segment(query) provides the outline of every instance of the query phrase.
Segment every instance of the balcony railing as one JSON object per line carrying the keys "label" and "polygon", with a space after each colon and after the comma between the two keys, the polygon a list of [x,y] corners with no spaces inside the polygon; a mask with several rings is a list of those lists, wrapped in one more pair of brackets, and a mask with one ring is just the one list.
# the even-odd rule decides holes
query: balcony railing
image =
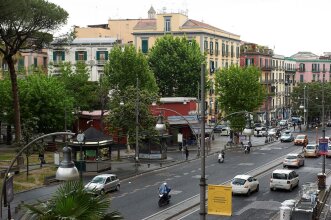
{"label": "balcony railing", "polygon": [[101,66],[105,65],[106,61],[107,60],[97,60],[96,63],[97,65]]}
{"label": "balcony railing", "polygon": [[272,67],[271,69],[271,66],[263,66],[262,65],[261,70],[266,71],[271,71]]}

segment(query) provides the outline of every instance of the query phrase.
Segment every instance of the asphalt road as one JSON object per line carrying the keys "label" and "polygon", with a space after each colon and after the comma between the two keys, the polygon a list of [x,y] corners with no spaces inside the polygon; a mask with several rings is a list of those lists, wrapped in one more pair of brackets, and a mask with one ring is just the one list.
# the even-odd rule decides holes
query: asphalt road
{"label": "asphalt road", "polygon": [[[155,213],[174,207],[182,201],[195,196],[199,194],[200,160],[196,160],[190,162],[181,164],[160,170],[156,172],[149,173],[127,180],[121,181],[121,191],[110,194],[112,201],[111,209],[120,211],[123,215],[125,219],[142,219],[147,218]],[[235,175],[245,173],[255,169],[259,169],[263,170],[264,164],[295,150],[299,150],[303,147],[293,145],[293,143],[281,143],[277,142],[270,145],[252,149],[251,154],[246,155],[239,149],[226,152],[224,164],[218,164],[216,155],[209,156],[206,160],[206,175],[208,184],[219,184],[231,180]],[[292,192],[281,192],[283,191],[270,192],[268,183],[271,171],[260,178],[260,192],[249,197],[235,197],[233,201],[233,217],[227,219],[248,219],[247,216],[251,219],[258,219],[262,216],[265,216],[260,219],[270,219],[279,209],[280,202],[297,196],[299,189],[298,187]],[[300,177],[300,183],[311,182],[316,181],[316,174],[321,171],[321,159],[307,159],[305,167],[298,169]],[[157,204],[158,199],[157,188],[164,180],[168,183],[172,189],[172,198],[170,206],[159,208]],[[194,212],[184,219],[199,219],[199,212]],[[309,133],[309,140],[315,140],[315,133]],[[220,217],[207,217],[211,219]]]}

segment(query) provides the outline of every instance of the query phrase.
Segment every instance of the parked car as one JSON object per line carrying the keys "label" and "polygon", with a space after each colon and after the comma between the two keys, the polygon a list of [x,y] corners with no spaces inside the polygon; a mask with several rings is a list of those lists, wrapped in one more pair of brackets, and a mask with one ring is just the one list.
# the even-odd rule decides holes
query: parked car
{"label": "parked car", "polygon": [[328,120],[326,124],[327,127],[331,127],[331,120]]}
{"label": "parked car", "polygon": [[285,132],[283,132],[280,138],[281,142],[292,142],[294,140],[294,136],[293,135],[289,130],[289,133],[287,129]]}
{"label": "parked car", "polygon": [[294,142],[295,145],[302,145],[306,146],[308,143],[309,142],[308,139],[307,135],[303,134],[298,134],[295,139]]}
{"label": "parked car", "polygon": [[319,153],[319,149],[318,144],[308,144],[304,149],[304,156],[307,157],[316,157],[320,156]]}
{"label": "parked car", "polygon": [[293,170],[281,169],[277,169],[272,172],[270,182],[270,190],[283,189],[285,189],[291,191],[294,187],[298,186],[299,182],[299,178],[298,174],[294,171]]}
{"label": "parked car", "polygon": [[221,133],[222,129],[223,128],[227,126],[225,125],[216,125],[214,129],[213,128],[215,134],[216,133]]}
{"label": "parked car", "polygon": [[299,168],[300,166],[304,166],[305,160],[304,162],[304,158],[301,154],[295,153],[291,154],[287,154],[285,158],[284,157],[283,165],[284,169],[286,167],[291,167],[293,166]]}
{"label": "parked car", "polygon": [[231,183],[232,189],[232,193],[235,194],[246,194],[247,196],[251,194],[253,191],[258,192],[259,190],[259,181],[255,178],[249,175],[238,175],[236,176],[235,176]]}
{"label": "parked car", "polygon": [[275,138],[277,131],[277,129],[273,128],[269,129],[267,132],[268,136],[274,136]]}
{"label": "parked car", "polygon": [[254,130],[254,136],[259,137],[267,136],[267,128],[265,127],[256,127]]}
{"label": "parked car", "polygon": [[99,194],[103,194],[114,190],[118,191],[120,188],[120,182],[116,175],[114,174],[102,174],[94,177],[90,182],[85,185],[84,189],[93,193]]}

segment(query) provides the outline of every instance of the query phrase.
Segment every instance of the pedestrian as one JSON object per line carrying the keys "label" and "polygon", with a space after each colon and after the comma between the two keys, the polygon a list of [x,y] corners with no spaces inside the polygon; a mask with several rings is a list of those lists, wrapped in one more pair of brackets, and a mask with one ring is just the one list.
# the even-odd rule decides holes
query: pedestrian
{"label": "pedestrian", "polygon": [[297,123],[293,123],[293,126],[295,132],[296,124]]}
{"label": "pedestrian", "polygon": [[40,166],[41,168],[43,164],[46,164],[46,162],[44,158],[44,153],[45,152],[41,151],[39,153]]}
{"label": "pedestrian", "polygon": [[301,124],[297,125],[299,126],[300,133],[301,132],[301,128],[302,130],[301,125]]}
{"label": "pedestrian", "polygon": [[188,160],[189,155],[189,151],[187,147],[185,149],[186,160]]}

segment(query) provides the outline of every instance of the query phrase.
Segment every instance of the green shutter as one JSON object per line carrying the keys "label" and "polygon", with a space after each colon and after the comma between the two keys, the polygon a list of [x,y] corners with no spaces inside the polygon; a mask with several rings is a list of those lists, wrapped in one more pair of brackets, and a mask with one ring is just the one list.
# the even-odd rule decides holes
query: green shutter
{"label": "green shutter", "polygon": [[99,62],[100,58],[100,51],[96,51],[96,60],[98,60]]}
{"label": "green shutter", "polygon": [[148,51],[148,40],[142,40],[142,51],[143,53],[147,53]]}
{"label": "green shutter", "polygon": [[56,57],[57,53],[56,51],[53,51],[53,61],[55,62],[56,61]]}
{"label": "green shutter", "polygon": [[34,58],[34,67],[37,67],[38,63],[37,58]]}
{"label": "green shutter", "polygon": [[107,62],[108,60],[108,51],[105,51],[105,58]]}
{"label": "green shutter", "polygon": [[78,58],[78,51],[76,51],[75,54],[75,59],[77,62]]}
{"label": "green shutter", "polygon": [[65,61],[65,51],[61,51],[61,55],[62,61]]}
{"label": "green shutter", "polygon": [[87,51],[84,51],[84,59],[86,62],[87,58]]}

